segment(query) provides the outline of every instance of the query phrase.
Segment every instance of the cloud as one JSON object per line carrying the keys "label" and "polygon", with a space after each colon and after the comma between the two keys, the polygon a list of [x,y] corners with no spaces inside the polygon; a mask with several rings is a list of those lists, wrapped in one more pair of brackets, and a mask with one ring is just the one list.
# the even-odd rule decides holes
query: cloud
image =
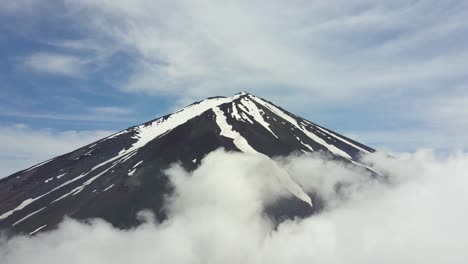
{"label": "cloud", "polygon": [[[365,0],[343,1],[260,1],[230,0],[222,3],[213,0],[191,1],[106,0],[88,1],[62,0],[47,4],[34,0],[23,0],[5,4],[4,12],[15,19],[3,22],[12,32],[16,30],[55,51],[50,54],[72,57],[79,62],[66,71],[54,66],[47,72],[70,76],[92,77],[112,86],[119,92],[150,95],[166,99],[179,107],[208,96],[229,95],[245,90],[267,98],[303,116],[337,116],[337,123],[344,123],[342,112],[348,113],[360,108],[380,126],[373,134],[380,134],[388,130],[385,124],[389,116],[400,127],[405,126],[402,135],[415,135],[428,129],[433,131],[423,140],[431,142],[430,134],[436,134],[442,140],[442,130],[432,126],[444,117],[426,114],[435,111],[423,106],[436,98],[451,100],[458,96],[458,87],[467,87],[465,65],[468,58],[468,27],[465,22],[468,12],[467,1],[377,1]],[[65,37],[51,32],[44,34],[50,27],[62,24],[71,32]],[[407,121],[422,125],[415,129],[406,127]],[[465,129],[457,121],[452,131]],[[32,68],[41,70],[40,64]],[[350,131],[359,134],[367,131]],[[379,116],[380,110],[386,113]]]}
{"label": "cloud", "polygon": [[125,115],[132,114],[133,112],[133,110],[129,108],[123,107],[111,106],[107,106],[109,107],[93,107],[89,108],[89,111],[96,114],[105,115]]}
{"label": "cloud", "polygon": [[54,157],[68,152],[111,134],[111,131],[76,131],[72,130],[66,131],[56,131],[48,129],[34,129],[22,124],[8,126],[0,126],[0,149],[2,150],[0,154],[0,177],[7,176],[19,170],[24,169],[35,164]]}
{"label": "cloud", "polygon": [[305,187],[328,193],[328,185],[316,184],[325,181],[335,182],[346,179],[350,185],[360,188],[350,188],[346,199],[342,199],[319,214],[307,218],[287,221],[276,227],[262,212],[263,204],[285,195],[284,190],[270,174],[274,173],[261,157],[237,153],[227,153],[217,151],[208,155],[194,173],[186,172],[176,165],[167,172],[175,188],[174,195],[169,198],[169,219],[161,223],[155,223],[146,215],[148,222],[134,229],[120,230],[101,220],[93,220],[88,224],[66,219],[57,230],[38,234],[33,237],[24,236],[0,240],[0,255],[5,263],[105,263],[270,263],[435,263],[464,263],[468,257],[464,246],[468,241],[468,230],[465,224],[468,219],[466,187],[468,183],[465,176],[468,162],[468,154],[462,153],[439,157],[428,151],[402,154],[394,159],[379,153],[364,158],[376,168],[389,174],[388,184],[372,181],[364,181],[358,170],[342,164],[312,156],[289,157],[277,162]]}
{"label": "cloud", "polygon": [[464,117],[468,116],[468,95],[466,86],[455,87],[453,94],[446,94],[441,91],[434,94],[422,96],[409,100],[408,99],[390,103],[389,109],[385,110],[385,106],[380,109],[375,110],[376,119],[384,120],[387,122],[380,127],[374,126],[371,130],[365,127],[351,132],[352,138],[366,144],[382,150],[409,150],[416,149],[422,146],[437,149],[443,151],[468,150],[468,139],[461,131],[468,131],[468,120]]}
{"label": "cloud", "polygon": [[[177,107],[207,96],[233,94],[243,89],[262,96],[306,116],[321,116],[342,106],[346,112],[363,107],[367,116],[373,116],[381,125],[389,117],[394,118],[401,135],[409,135],[401,141],[409,141],[422,132],[428,136],[418,141],[439,143],[430,147],[445,148],[443,127],[434,124],[442,120],[456,120],[435,112],[448,108],[441,106],[443,102],[459,97],[457,87],[466,86],[465,62],[468,58],[467,39],[468,28],[464,22],[468,12],[468,6],[462,1],[443,3],[436,1],[317,1],[307,3],[303,1],[259,1],[254,4],[248,1],[229,1],[225,3],[207,0],[195,4],[190,1],[119,1],[70,1],[68,6],[86,32],[93,36],[100,36],[100,45],[117,47],[114,51],[127,52],[131,58],[125,77],[114,84],[122,91],[162,96],[175,96]],[[466,127],[460,118],[450,124],[450,131],[460,131]],[[378,135],[389,130],[384,124],[372,133]],[[376,144],[389,146],[387,137]],[[417,128],[408,128],[405,123],[420,124]],[[435,101],[436,107],[429,109],[424,106]],[[468,143],[457,139],[451,146]],[[383,110],[387,113],[380,116],[373,112]],[[415,150],[424,144],[413,145]],[[458,107],[459,117],[464,114]],[[92,18],[84,21],[80,17]],[[451,138],[461,138],[456,134]]]}
{"label": "cloud", "polygon": [[464,117],[468,116],[468,107],[465,106],[468,104],[468,93],[465,86],[465,93],[455,93],[452,95],[432,98],[428,103],[432,106],[424,112],[426,113],[424,116],[428,122],[432,122],[432,125],[437,125],[442,126],[446,128],[451,128],[468,129],[468,120]]}
{"label": "cloud", "polygon": [[86,64],[86,61],[79,57],[71,55],[67,55],[55,53],[51,53],[39,52],[40,53],[35,53],[21,60],[21,64],[26,68],[35,72],[51,74],[60,75],[75,78],[83,78]]}
{"label": "cloud", "polygon": [[[459,0],[433,9],[434,1],[411,2],[401,1],[389,3],[385,1],[316,1],[309,3],[301,1],[261,1],[254,4],[247,1],[230,1],[223,3],[207,0],[195,4],[190,1],[177,1],[169,3],[162,1],[108,1],[68,1],[68,6],[78,18],[86,16],[86,20],[77,19],[93,35],[105,35],[114,45],[133,52],[134,58],[132,71],[126,84],[121,85],[121,89],[131,92],[175,94],[184,97],[211,96],[222,89],[232,93],[245,89],[267,93],[282,94],[280,87],[287,87],[302,95],[323,100],[343,101],[348,95],[377,94],[396,88],[415,89],[430,89],[428,83],[453,79],[464,75],[464,65],[468,52],[464,46],[449,42],[448,38],[457,36],[468,30],[463,19],[468,11],[465,4]],[[452,48],[443,49],[444,44]]]}
{"label": "cloud", "polygon": [[[50,45],[75,51],[89,50],[94,55],[86,57],[96,65],[105,65],[111,62],[114,54],[123,53],[128,55],[125,77],[114,84],[122,90],[130,92],[154,94],[168,94],[193,99],[221,93],[231,94],[240,90],[249,90],[258,94],[283,95],[285,86],[300,97],[306,97],[317,102],[346,100],[349,95],[361,95],[354,99],[362,102],[396,89],[423,90],[440,87],[438,83],[464,76],[464,65],[468,52],[463,35],[468,29],[463,21],[468,9],[463,1],[444,3],[433,1],[408,2],[404,1],[316,1],[308,3],[301,1],[259,1],[254,4],[247,1],[229,1],[223,4],[210,0],[205,0],[196,4],[183,0],[170,2],[141,0],[133,1],[124,0],[114,1],[99,0],[95,1],[62,1],[54,7],[37,9],[37,17],[55,17],[55,21],[72,21],[80,33],[68,39],[46,40]],[[37,1],[22,1],[16,4],[10,4],[8,9],[19,14],[37,5]]]}
{"label": "cloud", "polygon": [[[41,119],[48,120],[75,121],[84,121],[108,123],[117,123],[136,122],[140,122],[141,120],[135,117],[127,116],[134,112],[131,108],[123,107],[90,107],[86,110],[90,113],[82,114],[69,114],[67,113],[63,114],[42,112],[25,112],[17,111],[10,109],[0,109],[5,111],[0,112],[0,116],[20,118],[32,119],[43,120]],[[124,114],[127,115],[125,120],[122,120],[118,115]],[[92,113],[93,115],[88,114]]]}
{"label": "cloud", "polygon": [[19,12],[24,13],[28,13],[33,14],[34,12],[38,10],[36,9],[41,7],[40,2],[41,1],[33,0],[19,0],[14,2],[6,1],[2,1],[2,8],[0,11],[0,13],[5,15],[18,13]]}
{"label": "cloud", "polygon": [[468,146],[468,139],[460,132],[459,128],[447,127],[442,126],[437,128],[424,126],[420,128],[395,128],[383,130],[379,129],[375,129],[370,131],[360,131],[355,133],[354,139],[383,151],[407,151],[415,149],[421,146],[426,146],[429,148],[433,148],[440,152],[466,151]]}

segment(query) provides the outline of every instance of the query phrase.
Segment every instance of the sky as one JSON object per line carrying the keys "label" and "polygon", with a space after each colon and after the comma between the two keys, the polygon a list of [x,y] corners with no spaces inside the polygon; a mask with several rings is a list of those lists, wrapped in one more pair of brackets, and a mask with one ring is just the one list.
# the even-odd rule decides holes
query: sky
{"label": "sky", "polygon": [[197,100],[216,95],[230,96],[241,91],[246,91],[269,100],[298,115],[380,150],[403,152],[427,148],[443,153],[468,150],[468,106],[468,1],[398,1],[343,0],[311,1],[296,0],[278,1],[152,0],[18,0],[14,1],[0,0],[0,176],[5,176],[118,131],[176,110]]}

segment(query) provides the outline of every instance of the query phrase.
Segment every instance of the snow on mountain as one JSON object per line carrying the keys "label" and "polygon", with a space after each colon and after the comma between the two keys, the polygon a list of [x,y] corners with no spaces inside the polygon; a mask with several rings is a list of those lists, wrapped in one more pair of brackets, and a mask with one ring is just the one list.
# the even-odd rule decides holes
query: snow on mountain
{"label": "snow on mountain", "polygon": [[[176,112],[137,126],[129,128],[69,153],[44,162],[0,180],[0,227],[15,233],[22,232],[31,234],[54,227],[66,215],[80,219],[92,217],[102,217],[117,226],[126,227],[137,224],[135,213],[143,209],[151,209],[161,218],[165,218],[163,210],[164,195],[171,191],[167,180],[162,171],[174,162],[181,162],[184,168],[191,170],[195,169],[206,154],[221,147],[227,150],[238,151],[269,157],[287,155],[293,152],[311,152],[320,151],[328,154],[337,159],[370,169],[359,161],[359,156],[375,150],[290,113],[268,101],[253,95],[243,92],[230,97],[213,97],[192,104]],[[284,170],[278,177],[284,188],[296,197],[299,210],[312,210],[313,199]]]}

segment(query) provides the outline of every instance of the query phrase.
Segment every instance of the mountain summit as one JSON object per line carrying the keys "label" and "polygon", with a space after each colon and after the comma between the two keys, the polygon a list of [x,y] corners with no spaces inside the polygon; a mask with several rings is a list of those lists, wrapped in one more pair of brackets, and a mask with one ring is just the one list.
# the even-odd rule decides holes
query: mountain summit
{"label": "mountain summit", "polygon": [[[262,98],[243,92],[230,97],[213,97],[191,104],[176,112],[127,129],[71,152],[36,165],[0,180],[0,229],[5,229],[13,233],[32,233],[53,228],[66,216],[78,219],[100,217],[121,228],[137,225],[139,221],[136,217],[136,213],[144,209],[152,210],[160,221],[165,218],[164,205],[164,197],[172,191],[167,178],[163,172],[171,163],[178,162],[187,170],[195,170],[205,155],[219,148],[223,148],[229,151],[238,151],[271,157],[287,155],[294,152],[324,152],[337,159],[370,169],[359,162],[359,156],[375,150],[295,115]],[[279,203],[265,211],[277,218],[309,215],[320,208],[320,199],[312,194],[307,194],[286,172],[279,176],[279,180],[289,192],[293,194],[293,198]]]}

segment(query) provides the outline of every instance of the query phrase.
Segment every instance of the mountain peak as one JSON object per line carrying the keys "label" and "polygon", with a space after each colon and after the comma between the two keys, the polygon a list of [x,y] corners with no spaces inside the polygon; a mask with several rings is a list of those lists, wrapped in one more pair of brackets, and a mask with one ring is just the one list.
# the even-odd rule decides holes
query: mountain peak
{"label": "mountain peak", "polygon": [[[230,97],[213,97],[191,104],[178,111],[119,132],[71,152],[16,173],[0,181],[0,228],[4,228],[17,232],[30,232],[45,224],[51,229],[66,215],[80,219],[92,217],[101,217],[115,225],[125,228],[136,224],[135,212],[148,208],[154,211],[159,219],[164,219],[164,198],[171,190],[164,172],[175,161],[188,170],[195,170],[206,155],[219,148],[260,155],[266,158],[287,155],[293,152],[323,152],[335,159],[371,170],[359,161],[359,156],[373,151],[373,149],[288,112],[270,102],[245,92],[241,92]],[[302,189],[287,173],[277,175],[279,181],[296,199],[287,202],[287,207],[280,206],[275,209],[275,214],[291,217],[310,213],[317,208],[312,196],[306,193]],[[298,211],[291,212],[292,207]]]}
{"label": "mountain peak", "polygon": [[236,94],[243,95],[247,95],[251,94],[245,91],[242,91]]}

